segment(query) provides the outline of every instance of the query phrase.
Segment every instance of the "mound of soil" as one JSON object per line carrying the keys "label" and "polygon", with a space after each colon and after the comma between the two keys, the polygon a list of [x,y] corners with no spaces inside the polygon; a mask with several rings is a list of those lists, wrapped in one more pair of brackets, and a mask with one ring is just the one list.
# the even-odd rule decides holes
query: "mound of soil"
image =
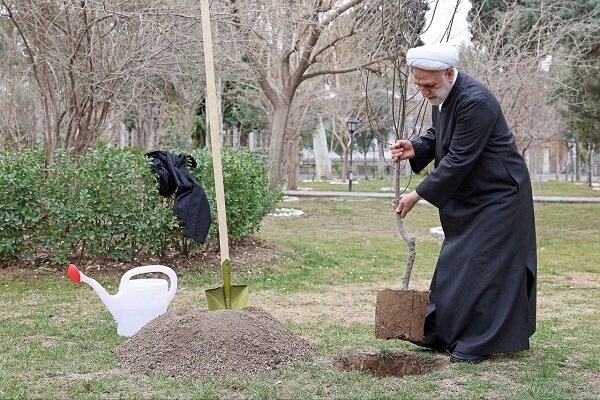
{"label": "mound of soil", "polygon": [[170,310],[148,323],[137,333],[117,347],[117,354],[121,363],[129,369],[140,372],[161,372],[174,377],[200,377],[224,375],[231,376],[247,375],[271,371],[289,365],[293,362],[308,357],[314,349],[314,345],[292,333],[276,319],[265,311],[256,307],[248,307],[241,310],[225,310],[209,311],[198,309],[180,309]]}

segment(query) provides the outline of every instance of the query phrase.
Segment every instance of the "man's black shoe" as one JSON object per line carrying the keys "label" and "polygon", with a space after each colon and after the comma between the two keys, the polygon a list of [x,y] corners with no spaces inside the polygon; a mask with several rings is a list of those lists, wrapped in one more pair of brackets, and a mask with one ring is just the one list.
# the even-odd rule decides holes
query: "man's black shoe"
{"label": "man's black shoe", "polygon": [[432,350],[440,352],[446,352],[446,347],[440,343],[435,341],[409,341],[412,343],[418,346],[426,348]]}
{"label": "man's black shoe", "polygon": [[489,355],[479,355],[469,354],[456,351],[452,352],[449,361],[456,363],[468,363],[472,364],[479,363],[489,358]]}

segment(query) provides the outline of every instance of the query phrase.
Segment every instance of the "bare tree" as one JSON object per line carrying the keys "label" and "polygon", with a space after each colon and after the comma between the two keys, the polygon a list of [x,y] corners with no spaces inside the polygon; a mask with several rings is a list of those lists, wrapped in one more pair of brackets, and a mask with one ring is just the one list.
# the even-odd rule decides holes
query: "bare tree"
{"label": "bare tree", "polygon": [[[200,76],[200,70],[196,67],[200,58],[200,41],[197,5],[191,0],[169,1],[123,2],[115,0],[52,1],[48,0],[0,0],[1,18],[8,21],[16,33],[12,38],[14,45],[25,56],[27,69],[20,79],[35,82],[29,86],[35,99],[39,99],[48,164],[52,163],[56,148],[70,148],[79,153],[97,141],[110,119],[128,111],[133,121],[142,114],[144,124],[152,124],[162,105],[160,99],[172,97],[183,77]],[[143,137],[144,147],[155,140],[151,137]]]}
{"label": "bare tree", "polygon": [[[496,95],[501,104],[508,123],[514,134],[521,153],[525,154],[532,146],[546,142],[560,135],[565,128],[560,111],[564,104],[563,97],[556,94],[569,90],[563,83],[567,64],[577,64],[583,57],[590,44],[585,38],[574,43],[570,39],[585,31],[590,22],[590,15],[584,15],[574,20],[566,20],[561,17],[561,8],[565,6],[559,2],[542,3],[538,8],[530,8],[516,4],[509,5],[503,13],[498,13],[492,23],[483,24],[479,13],[475,9],[472,25],[474,39],[474,47],[463,49],[462,67],[485,82]],[[522,28],[525,16],[529,18],[526,30]]]}
{"label": "bare tree", "polygon": [[41,127],[41,105],[39,99],[31,96],[33,83],[22,73],[29,68],[22,54],[22,50],[19,44],[18,32],[7,19],[5,10],[0,5],[0,71],[3,71],[0,75],[0,143],[5,146],[19,149],[22,145],[26,146],[44,139]]}
{"label": "bare tree", "polygon": [[[385,58],[398,57],[389,49],[390,37],[396,38],[402,36],[400,20],[406,20],[406,6],[420,1],[413,0],[397,1],[373,0],[341,0],[293,1],[275,2],[262,0],[244,1],[229,0],[224,5],[233,16],[232,26],[250,71],[254,74],[271,105],[269,161],[271,185],[278,185],[283,175],[283,158],[291,152],[288,147],[297,141],[287,138],[290,109],[301,84],[318,76],[344,73],[364,69]],[[378,12],[387,3],[386,14]]]}

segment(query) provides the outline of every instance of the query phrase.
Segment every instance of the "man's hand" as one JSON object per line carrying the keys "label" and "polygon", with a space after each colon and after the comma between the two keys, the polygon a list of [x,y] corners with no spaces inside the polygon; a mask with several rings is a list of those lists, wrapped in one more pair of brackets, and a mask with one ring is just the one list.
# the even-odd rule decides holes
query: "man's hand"
{"label": "man's hand", "polygon": [[396,213],[399,213],[401,218],[403,218],[411,211],[414,206],[421,198],[421,197],[415,190],[407,195],[400,197],[400,201],[396,200],[393,200],[392,205],[395,209]]}
{"label": "man's hand", "polygon": [[392,160],[395,162],[402,160],[410,159],[415,157],[415,152],[413,146],[411,142],[407,140],[397,140],[394,144],[390,145],[390,149],[392,156]]}

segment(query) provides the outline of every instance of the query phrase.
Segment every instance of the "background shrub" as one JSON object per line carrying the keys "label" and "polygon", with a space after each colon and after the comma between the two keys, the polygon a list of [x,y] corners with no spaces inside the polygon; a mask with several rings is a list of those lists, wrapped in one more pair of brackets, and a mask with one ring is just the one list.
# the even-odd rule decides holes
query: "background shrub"
{"label": "background shrub", "polygon": [[[169,252],[187,252],[190,247],[198,247],[182,236],[182,222],[175,217],[171,209],[174,198],[163,198],[158,193],[157,177],[148,166],[149,161],[144,155],[131,150],[102,147],[96,147],[79,157],[64,151],[58,151],[54,165],[45,168],[43,150],[30,150],[20,153],[3,152],[0,157],[0,260],[26,256],[30,259],[46,254],[54,264],[93,259],[130,260],[141,254],[165,254]],[[269,190],[265,157],[244,150],[236,151],[228,149],[223,152],[223,163],[229,237],[231,241],[256,232],[262,219],[282,196],[282,192]],[[211,152],[199,149],[191,154],[198,162],[198,168],[189,170],[207,191],[213,220],[207,243],[217,237],[218,231]]]}
{"label": "background shrub", "polygon": [[125,260],[133,259],[143,248],[153,251],[171,247],[168,238],[177,236],[178,223],[172,213],[156,193],[155,179],[147,166],[147,160],[141,155],[128,150],[103,147],[90,149],[84,156],[73,157],[67,152],[58,153],[55,164],[48,169],[48,179],[43,189],[47,204],[44,228],[45,233],[42,243],[56,251],[54,262],[63,264],[74,257],[79,260],[86,256]]}
{"label": "background shrub", "polygon": [[35,233],[40,217],[40,194],[38,189],[44,178],[44,153],[38,149],[25,149],[20,152],[6,151],[0,151],[0,259],[8,260],[23,256],[31,256],[31,252],[26,251],[29,246],[27,244],[31,235]]}
{"label": "background shrub", "polygon": [[[223,151],[222,159],[223,169],[223,179],[225,190],[225,198],[229,239],[233,240],[258,232],[262,220],[278,201],[282,200],[283,194],[280,190],[269,190],[267,162],[266,155],[251,152],[246,149],[233,150],[228,148]],[[209,233],[209,237],[215,237],[218,229],[217,222],[217,213],[214,189],[214,175],[211,152],[207,149],[199,149],[190,154],[198,161],[198,168],[191,170],[192,175],[203,184],[211,204],[211,212],[214,222]]]}

